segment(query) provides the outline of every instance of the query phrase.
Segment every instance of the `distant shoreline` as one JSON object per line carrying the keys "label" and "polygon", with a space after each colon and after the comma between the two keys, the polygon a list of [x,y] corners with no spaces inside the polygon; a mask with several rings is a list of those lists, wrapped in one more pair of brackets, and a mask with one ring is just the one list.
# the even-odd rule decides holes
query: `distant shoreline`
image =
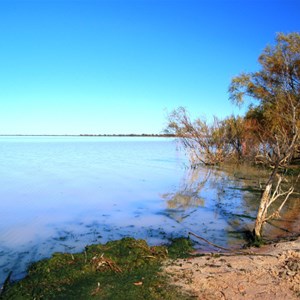
{"label": "distant shoreline", "polygon": [[6,137],[10,136],[15,137],[176,137],[176,135],[170,134],[0,134],[0,137]]}

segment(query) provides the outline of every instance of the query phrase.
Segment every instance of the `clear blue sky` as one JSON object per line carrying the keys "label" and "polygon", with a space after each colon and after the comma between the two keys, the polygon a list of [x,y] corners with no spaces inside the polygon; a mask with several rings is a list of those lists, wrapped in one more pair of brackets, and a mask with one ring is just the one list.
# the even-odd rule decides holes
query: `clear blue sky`
{"label": "clear blue sky", "polygon": [[274,43],[276,32],[300,32],[300,0],[221,0],[217,1],[167,0],[36,0],[0,0],[0,134],[37,134],[160,133],[164,128],[166,121],[166,112],[183,105],[195,116],[221,117],[240,112],[229,102],[227,91],[231,78],[244,71],[254,71],[258,69],[257,58],[267,44]]}

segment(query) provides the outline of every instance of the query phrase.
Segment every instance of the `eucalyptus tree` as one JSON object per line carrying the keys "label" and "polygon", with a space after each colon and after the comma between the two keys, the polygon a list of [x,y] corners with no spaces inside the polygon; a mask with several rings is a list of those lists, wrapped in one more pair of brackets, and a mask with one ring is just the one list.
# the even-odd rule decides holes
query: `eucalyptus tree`
{"label": "eucalyptus tree", "polygon": [[180,140],[185,149],[187,150],[192,166],[195,167],[200,163],[207,165],[216,165],[221,163],[231,154],[231,147],[227,140],[224,122],[215,117],[211,123],[203,118],[198,118],[192,121],[188,113],[185,108],[179,107],[172,112],[169,116],[169,122],[167,131],[176,135]]}
{"label": "eucalyptus tree", "polygon": [[[284,191],[282,190],[281,185],[283,179],[280,170],[286,168],[299,148],[300,106],[300,37],[299,33],[285,34],[277,34],[275,46],[267,46],[259,58],[259,62],[261,67],[259,71],[251,73],[244,73],[232,79],[231,84],[229,88],[230,96],[233,102],[239,105],[245,102],[245,99],[255,99],[246,115],[246,119],[254,124],[254,135],[257,142],[255,144],[255,162],[266,165],[272,169],[269,179],[262,194],[256,220],[254,231],[255,238],[261,238],[262,231],[264,223],[275,216],[279,216],[280,211],[294,190],[293,186]],[[270,207],[275,201],[280,202],[276,211],[268,215],[268,211]]]}

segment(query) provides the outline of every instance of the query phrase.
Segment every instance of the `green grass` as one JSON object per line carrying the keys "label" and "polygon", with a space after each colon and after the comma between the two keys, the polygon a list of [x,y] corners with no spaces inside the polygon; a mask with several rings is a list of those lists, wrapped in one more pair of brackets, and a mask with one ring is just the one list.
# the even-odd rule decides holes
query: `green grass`
{"label": "green grass", "polygon": [[89,246],[81,253],[76,254],[60,253],[56,253],[49,259],[43,260],[33,264],[28,271],[28,275],[22,280],[11,285],[6,286],[5,290],[0,297],[2,299],[61,299],[129,299],[189,299],[189,297],[180,293],[179,290],[169,285],[167,280],[164,275],[160,272],[162,262],[168,258],[186,257],[192,249],[191,242],[186,239],[175,239],[169,247],[161,246],[149,247],[144,240],[136,240],[132,238],[125,238],[121,240],[109,242],[106,244],[93,245]]}

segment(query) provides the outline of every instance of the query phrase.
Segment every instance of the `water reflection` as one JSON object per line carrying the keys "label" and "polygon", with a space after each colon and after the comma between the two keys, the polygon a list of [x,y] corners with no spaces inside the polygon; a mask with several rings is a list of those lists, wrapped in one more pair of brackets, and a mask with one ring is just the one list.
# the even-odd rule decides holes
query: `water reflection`
{"label": "water reflection", "polygon": [[[167,217],[177,222],[180,226],[220,245],[230,247],[239,247],[242,245],[245,232],[252,230],[256,215],[258,203],[260,198],[262,185],[268,177],[268,173],[264,170],[260,170],[246,165],[228,165],[221,168],[208,168],[189,169],[176,192],[163,194],[162,197],[166,200],[167,206],[163,213]],[[275,220],[266,227],[266,234],[272,238],[293,232],[297,232],[299,228],[299,220],[297,223],[297,218],[300,212],[300,202],[299,197],[292,197],[290,201],[285,208],[281,219]]]}
{"label": "water reflection", "polygon": [[200,196],[201,191],[205,188],[207,182],[211,174],[212,170],[207,168],[205,169],[202,168],[194,169],[189,168],[179,188],[176,192],[163,194],[162,198],[166,200],[167,205],[166,214],[170,217],[179,222],[186,218],[196,209],[200,207],[205,205],[205,199]]}
{"label": "water reflection", "polygon": [[196,169],[189,169],[182,181],[178,190],[172,193],[163,194],[162,197],[166,200],[167,206],[163,213],[167,217],[174,220],[187,231],[192,231],[223,246],[237,247],[241,245],[244,232],[249,229],[252,225],[256,212],[258,196],[254,191],[257,186],[257,176],[263,176],[248,167],[238,166],[226,167],[228,168],[204,167],[200,167]]}

